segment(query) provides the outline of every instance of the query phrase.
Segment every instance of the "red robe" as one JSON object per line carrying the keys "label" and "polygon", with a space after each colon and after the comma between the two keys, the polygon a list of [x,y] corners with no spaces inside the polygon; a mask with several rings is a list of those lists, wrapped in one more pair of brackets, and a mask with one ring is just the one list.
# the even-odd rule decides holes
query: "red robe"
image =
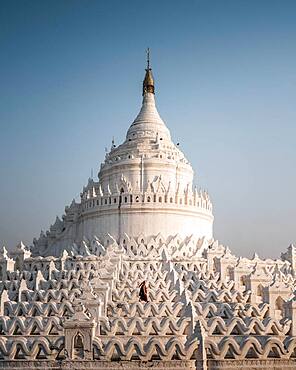
{"label": "red robe", "polygon": [[148,300],[147,291],[147,287],[145,283],[144,283],[140,285],[140,289],[139,294],[140,301],[144,301],[147,302]]}

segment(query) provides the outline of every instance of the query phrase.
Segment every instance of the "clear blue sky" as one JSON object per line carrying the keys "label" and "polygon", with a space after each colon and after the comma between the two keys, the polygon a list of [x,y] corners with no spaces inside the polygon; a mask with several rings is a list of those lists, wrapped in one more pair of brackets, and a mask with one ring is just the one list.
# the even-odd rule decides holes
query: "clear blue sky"
{"label": "clear blue sky", "polygon": [[80,191],[90,175],[91,168],[98,169],[104,155],[104,148],[110,145],[113,135],[117,143],[122,141],[127,129],[139,110],[141,101],[141,87],[145,64],[145,49],[148,45],[152,51],[152,65],[155,78],[158,109],[169,127],[175,141],[179,143],[196,172],[196,183],[209,191],[214,204],[215,224],[215,237],[232,249],[235,253],[249,256],[256,250],[263,256],[276,256],[296,239],[296,125],[296,2],[292,0],[274,0],[116,1],[58,0],[28,1],[2,0],[0,4],[0,122],[1,126],[0,143],[0,242],[11,248],[21,239],[30,244],[34,236],[46,229]]}

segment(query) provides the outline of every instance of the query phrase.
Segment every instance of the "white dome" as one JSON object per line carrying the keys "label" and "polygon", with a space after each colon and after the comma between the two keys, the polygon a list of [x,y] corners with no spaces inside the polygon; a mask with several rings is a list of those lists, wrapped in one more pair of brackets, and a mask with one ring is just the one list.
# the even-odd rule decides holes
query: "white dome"
{"label": "white dome", "polygon": [[66,208],[66,213],[60,221],[55,223],[45,235],[41,235],[39,239],[35,242],[38,253],[58,255],[61,250],[73,244],[78,245],[83,240],[92,240],[96,237],[103,240],[107,234],[118,240],[125,235],[135,238],[141,234],[148,237],[162,234],[164,238],[169,238],[173,235],[179,234],[182,238],[192,236],[197,239],[201,238],[212,239],[213,225],[212,205],[207,193],[193,189],[193,169],[181,150],[172,142],[169,130],[160,116],[155,105],[154,88],[154,82],[151,69],[147,69],[143,85],[143,102],[139,113],[129,128],[124,142],[116,147],[113,143],[110,151],[101,165],[97,181],[90,180],[81,193],[81,202],[72,204]]}

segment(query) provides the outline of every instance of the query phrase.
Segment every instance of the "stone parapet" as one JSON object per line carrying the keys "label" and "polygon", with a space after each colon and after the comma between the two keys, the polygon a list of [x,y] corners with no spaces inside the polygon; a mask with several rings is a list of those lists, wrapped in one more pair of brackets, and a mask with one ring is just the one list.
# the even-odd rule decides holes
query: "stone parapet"
{"label": "stone parapet", "polygon": [[34,369],[43,370],[93,370],[125,370],[132,369],[136,370],[141,369],[173,370],[196,370],[196,363],[194,360],[184,361],[173,360],[169,361],[149,361],[145,362],[137,361],[122,361],[118,362],[102,361],[52,361],[41,360],[37,361],[25,361],[19,360],[18,362],[12,361],[0,361],[0,369],[7,370],[30,370]]}

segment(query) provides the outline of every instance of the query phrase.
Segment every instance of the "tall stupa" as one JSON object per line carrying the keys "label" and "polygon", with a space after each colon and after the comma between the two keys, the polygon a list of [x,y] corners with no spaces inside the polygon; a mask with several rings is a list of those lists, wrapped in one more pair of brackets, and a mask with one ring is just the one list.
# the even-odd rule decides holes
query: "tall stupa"
{"label": "tall stupa", "polygon": [[212,204],[207,193],[196,188],[193,183],[193,169],[183,153],[172,141],[169,129],[158,113],[155,102],[155,85],[148,54],[142,93],[142,105],[139,113],[128,129],[125,140],[118,147],[113,144],[100,167],[97,180],[90,179],[82,191],[80,202],[73,201],[65,210],[65,214],[28,247],[21,242],[10,252],[2,246],[0,257],[0,369],[61,369],[160,369],[240,370],[260,369],[279,370],[296,369],[296,248],[292,245],[276,260],[262,259],[256,254],[250,259],[235,256],[229,249],[213,238],[213,223]]}
{"label": "tall stupa", "polygon": [[65,214],[61,221],[58,217],[46,235],[42,234],[39,239],[34,241],[33,255],[52,256],[59,256],[64,249],[69,250],[73,244],[78,245],[84,240],[93,240],[95,237],[102,241],[110,235],[117,241],[124,239],[126,234],[130,237],[137,237],[141,234],[149,237],[161,234],[165,240],[179,234],[181,238],[190,237],[197,239],[204,238],[211,240],[213,236],[213,225],[212,204],[208,195],[205,191],[199,191],[193,187],[193,169],[181,150],[172,142],[170,132],[157,110],[155,102],[155,89],[154,80],[148,58],[143,87],[143,97],[142,106],[139,113],[128,129],[124,142],[116,147],[113,141],[110,152],[106,156],[98,174],[98,181],[89,180],[87,186],[81,191],[81,200],[78,204],[73,200],[72,204],[65,209]]}

